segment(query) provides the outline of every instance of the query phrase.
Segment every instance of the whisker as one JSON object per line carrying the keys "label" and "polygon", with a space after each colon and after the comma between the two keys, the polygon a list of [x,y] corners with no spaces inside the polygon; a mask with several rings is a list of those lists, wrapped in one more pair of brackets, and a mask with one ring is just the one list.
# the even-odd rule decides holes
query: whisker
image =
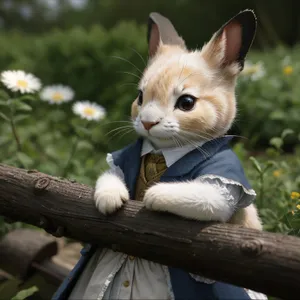
{"label": "whisker", "polygon": [[176,140],[176,136],[172,136],[172,140],[173,140],[176,146],[176,147],[180,147],[180,146],[177,139]]}
{"label": "whisker", "polygon": [[200,132],[202,133],[191,132],[187,130],[184,130],[188,128],[181,127],[180,129],[182,133],[186,134],[192,137],[198,137],[202,139],[208,140],[210,139],[214,139],[215,137],[207,133]]}
{"label": "whisker", "polygon": [[146,68],[147,65],[144,59],[140,53],[136,50],[134,48],[128,47],[133,51],[140,57],[143,62]]}
{"label": "whisker", "polygon": [[183,130],[182,132],[187,135],[190,135],[191,137],[195,137],[199,138],[204,142],[210,141],[216,144],[220,143],[218,142],[214,136],[210,135],[207,132],[206,136],[202,134],[201,136],[201,134],[191,133]]}
{"label": "whisker", "polygon": [[136,83],[124,83],[118,86],[120,87],[129,85],[133,85],[137,87],[138,87],[138,84]]}
{"label": "whisker", "polygon": [[117,121],[108,121],[107,123],[103,123],[105,124],[110,123],[108,124],[113,123],[131,123],[131,121],[119,120]]}
{"label": "whisker", "polygon": [[122,57],[116,56],[110,56],[111,58],[115,58],[126,62],[133,66],[134,68],[140,72],[140,74],[143,74],[143,72],[134,64],[128,60]]}
{"label": "whisker", "polygon": [[[210,139],[214,139],[217,137],[213,135],[208,133],[197,130],[196,132],[191,132],[189,131],[190,129],[186,127],[181,126],[181,129],[187,133],[187,134],[192,135],[198,135],[200,137],[205,137]],[[218,131],[213,128],[211,130],[217,133]]]}
{"label": "whisker", "polygon": [[140,81],[141,77],[131,72],[123,71],[115,71],[118,73],[122,73],[126,74],[131,75],[139,79]]}
{"label": "whisker", "polygon": [[179,136],[181,140],[182,139],[188,144],[192,145],[196,149],[205,155],[206,158],[209,157],[209,153],[202,148],[200,147],[203,147],[198,144],[197,143],[197,142],[191,140],[181,135]]}
{"label": "whisker", "polygon": [[184,144],[178,137],[177,141],[178,139],[178,143],[181,148],[185,145]]}
{"label": "whisker", "polygon": [[116,132],[111,136],[108,138],[108,141],[110,141],[114,138],[117,138],[119,134],[120,135],[124,133],[133,131],[132,127],[131,129],[127,128],[124,128]]}
{"label": "whisker", "polygon": [[110,125],[114,123],[123,123],[132,124],[132,121],[124,121],[120,120],[122,121],[107,121],[102,123],[101,126],[105,126]]}
{"label": "whisker", "polygon": [[134,131],[132,128],[131,130],[129,130],[121,135],[122,136],[118,137],[118,140],[122,138],[126,135]]}
{"label": "whisker", "polygon": [[119,131],[125,129],[132,128],[132,126],[128,125],[124,126],[121,126],[113,129],[107,133],[106,132],[105,136],[109,135],[114,132],[117,131]]}
{"label": "whisker", "polygon": [[196,148],[194,149],[196,149],[200,152],[204,154],[205,158],[208,158],[209,156],[209,152],[208,152],[202,148],[203,147],[198,145],[192,141],[189,141],[190,144]]}
{"label": "whisker", "polygon": [[236,137],[241,138],[247,140],[248,140],[250,139],[244,136],[236,135],[224,135],[224,137]]}

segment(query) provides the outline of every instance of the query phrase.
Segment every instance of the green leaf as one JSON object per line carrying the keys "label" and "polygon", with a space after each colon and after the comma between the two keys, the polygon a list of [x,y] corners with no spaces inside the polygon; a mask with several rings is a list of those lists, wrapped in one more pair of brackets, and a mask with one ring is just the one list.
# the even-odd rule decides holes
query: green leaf
{"label": "green leaf", "polygon": [[22,102],[18,102],[17,106],[16,104],[16,109],[22,111],[32,111],[32,107],[31,106],[27,104]]}
{"label": "green leaf", "polygon": [[265,168],[263,169],[263,173],[264,173],[271,168],[278,165],[275,161],[268,161],[266,164]]}
{"label": "green leaf", "polygon": [[276,110],[278,111],[273,111],[270,115],[270,117],[269,115],[270,120],[284,120],[286,117],[286,115],[284,111]]}
{"label": "green leaf", "polygon": [[10,97],[7,92],[2,89],[0,89],[0,98],[2,99],[6,99],[6,100],[10,98]]}
{"label": "green leaf", "polygon": [[270,145],[274,146],[275,148],[279,150],[279,148],[280,150],[283,144],[283,142],[282,138],[278,137],[275,137],[270,140]]}
{"label": "green leaf", "polygon": [[21,111],[30,111],[32,110],[31,106],[27,104],[20,100],[20,98],[15,98],[17,99],[11,99],[8,101],[8,105],[10,105],[13,109]]}
{"label": "green leaf", "polygon": [[22,121],[30,117],[30,115],[26,114],[18,114],[20,115],[16,115],[14,118],[14,122],[17,123]]}
{"label": "green leaf", "polygon": [[282,132],[281,137],[283,139],[289,135],[294,134],[294,131],[291,129],[286,129]]}
{"label": "green leaf", "polygon": [[0,105],[3,106],[7,106],[8,105],[7,100],[1,100],[0,98]]}
{"label": "green leaf", "polygon": [[252,156],[248,159],[250,159],[252,163],[255,168],[260,174],[262,173],[262,169],[258,161]]}
{"label": "green leaf", "polygon": [[6,121],[9,122],[10,120],[4,113],[0,112],[0,117]]}
{"label": "green leaf", "polygon": [[76,132],[80,137],[85,136],[89,136],[91,133],[92,132],[88,129],[84,127],[80,126],[76,126],[75,129]]}
{"label": "green leaf", "polygon": [[298,232],[300,229],[300,212],[295,210],[293,215],[291,212],[287,213],[282,217],[281,222],[282,222],[288,226],[291,229]]}
{"label": "green leaf", "polygon": [[23,152],[19,152],[16,154],[18,159],[22,164],[25,168],[29,168],[33,163],[33,161],[28,155]]}
{"label": "green leaf", "polygon": [[34,96],[32,95],[24,95],[18,98],[22,101],[27,101],[25,100],[30,101],[34,101],[38,99]]}
{"label": "green leaf", "polygon": [[78,146],[77,146],[79,150],[91,150],[93,149],[93,145],[89,142],[85,140],[82,140],[78,142]]}
{"label": "green leaf", "polygon": [[11,300],[23,300],[31,296],[35,293],[39,291],[40,290],[36,287],[38,286],[32,286],[32,287],[25,290],[23,290],[17,293]]}

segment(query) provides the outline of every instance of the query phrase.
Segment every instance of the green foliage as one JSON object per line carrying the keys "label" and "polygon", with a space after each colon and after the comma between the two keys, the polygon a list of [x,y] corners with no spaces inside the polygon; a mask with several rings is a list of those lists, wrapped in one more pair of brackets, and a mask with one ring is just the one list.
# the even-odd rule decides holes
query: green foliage
{"label": "green foliage", "polygon": [[[238,83],[237,96],[239,110],[238,115],[236,132],[244,136],[249,140],[252,147],[256,146],[261,146],[266,147],[269,141],[272,137],[280,135],[283,128],[289,128],[297,132],[299,128],[299,120],[300,100],[299,95],[300,91],[300,87],[298,83],[300,72],[300,65],[299,46],[292,49],[286,49],[281,47],[267,52],[252,52],[249,56],[249,61],[263,64],[260,68],[257,63],[258,69],[252,74],[245,75],[243,71]],[[290,147],[297,143],[297,135],[290,135],[286,140],[286,145]],[[278,143],[279,139],[273,139],[271,143]],[[246,65],[245,71],[249,70]]]}
{"label": "green foliage", "polygon": [[[0,118],[7,122],[1,122],[1,134],[0,141],[2,162],[28,168],[37,168],[44,172],[59,175],[66,174],[65,167],[76,135],[81,137],[77,150],[79,157],[88,157],[84,161],[74,159],[68,167],[72,174],[73,178],[86,183],[91,183],[104,165],[103,161],[106,152],[126,145],[133,136],[130,132],[127,139],[116,139],[118,132],[107,133],[123,124],[117,121],[130,119],[130,106],[137,93],[135,86],[138,72],[132,64],[143,70],[145,64],[140,56],[145,57],[145,29],[132,23],[119,24],[114,29],[107,31],[97,25],[88,31],[78,27],[66,32],[55,31],[46,36],[36,37],[24,37],[18,33],[0,36],[0,42],[4,45],[0,54],[0,70],[22,69],[37,75],[46,84],[62,83],[70,86],[76,91],[75,100],[87,99],[99,103],[106,108],[108,117],[105,121],[98,124],[93,124],[87,129],[84,122],[75,117],[71,111],[72,103],[54,107],[46,103],[23,97],[11,100],[5,91],[1,90],[0,100],[1,110]],[[16,113],[13,119],[23,146],[22,152],[15,156],[10,155],[15,151],[16,145],[12,142],[10,121],[9,117],[11,113]],[[70,140],[66,139],[65,136],[70,136]],[[120,73],[124,71],[129,73]]]}
{"label": "green foliage", "polygon": [[[59,105],[49,104],[40,100],[37,95],[26,95],[12,94],[4,89],[0,89],[0,131],[1,163],[37,170],[53,175],[66,177],[87,184],[93,185],[98,175],[107,168],[105,160],[106,153],[124,146],[134,139],[135,135],[126,127],[130,118],[130,106],[137,93],[135,88],[126,84],[136,85],[140,72],[145,66],[143,61],[146,51],[145,28],[137,26],[133,23],[123,23],[108,31],[98,26],[85,30],[79,27],[66,31],[54,31],[45,36],[23,38],[19,33],[0,36],[1,49],[0,54],[0,70],[23,69],[38,76],[45,85],[59,83],[71,86],[76,92],[75,101],[85,99],[101,104],[107,111],[107,118],[99,122],[87,122],[74,115],[71,108],[72,102]],[[236,132],[248,138],[247,144],[236,144],[235,149],[245,166],[246,171],[258,195],[257,201],[266,229],[294,234],[299,234],[299,224],[298,195],[300,188],[300,174],[299,149],[295,146],[299,141],[299,86],[297,80],[300,70],[300,66],[297,62],[297,51],[279,48],[268,53],[252,53],[249,59],[254,62],[263,61],[266,72],[244,72],[239,81],[238,92],[239,113]],[[284,153],[285,145],[293,145],[298,154],[293,155]],[[10,229],[9,225],[1,223],[0,228],[3,234]],[[260,150],[259,155],[254,154],[249,158],[253,148]],[[264,145],[268,147],[265,151],[260,149]]]}
{"label": "green foliage", "polygon": [[266,149],[264,153],[256,157],[251,156],[247,159],[247,154],[241,157],[241,149],[244,149],[244,154],[248,152],[243,148],[243,144],[237,143],[234,148],[239,157],[242,158],[247,175],[257,193],[256,204],[259,210],[264,226],[265,230],[290,234],[300,236],[300,171],[300,147],[297,146],[295,155],[286,154],[282,149],[285,140],[289,134],[295,134],[289,129],[284,131],[280,136],[272,138],[270,142],[271,147]]}
{"label": "green foliage", "polygon": [[[78,27],[65,31],[55,30],[45,36],[29,36],[24,37],[18,33],[6,35],[0,35],[0,42],[2,46],[0,57],[0,70],[11,69],[22,69],[35,74],[46,84],[61,83],[69,85],[76,90],[76,99],[87,99],[100,103],[108,110],[109,121],[128,120],[130,115],[130,106],[137,93],[134,85],[138,82],[138,78],[145,65],[143,61],[146,56],[146,32],[144,27],[140,27],[132,23],[122,23],[107,31],[99,26],[94,26],[88,30]],[[300,71],[299,47],[292,49],[286,49],[281,47],[265,52],[251,52],[248,60],[255,62],[262,62],[266,74],[255,79],[254,75],[242,75],[238,83],[237,95],[239,111],[237,121],[232,132],[246,137],[252,147],[259,145],[265,147],[274,135],[279,135],[283,128],[290,128],[297,131],[300,105],[298,78]],[[93,134],[100,150],[104,151],[111,150],[126,144],[132,139],[132,135],[125,136],[123,140],[116,140],[108,145],[103,133],[114,129],[116,124],[111,123],[102,128],[97,128]],[[25,111],[32,109],[36,111],[38,119],[46,113],[48,109],[39,104],[37,110],[34,103],[23,104],[15,103],[15,109]],[[54,117],[61,124],[65,114],[61,112]],[[293,137],[285,143],[293,146],[297,141]],[[0,118],[6,120],[1,110]],[[66,126],[60,124],[62,132]]]}
{"label": "green foliage", "polygon": [[25,290],[22,290],[15,295],[11,300],[23,300],[31,296],[35,293],[38,292],[38,288],[35,286],[32,287]]}

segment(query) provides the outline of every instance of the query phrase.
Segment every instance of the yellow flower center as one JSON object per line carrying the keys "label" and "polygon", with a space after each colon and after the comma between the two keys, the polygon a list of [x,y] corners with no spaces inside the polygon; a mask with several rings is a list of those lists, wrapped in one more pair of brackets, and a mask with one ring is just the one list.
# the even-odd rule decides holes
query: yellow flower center
{"label": "yellow flower center", "polygon": [[280,170],[276,170],[273,172],[273,176],[278,178],[279,176],[280,178],[281,172]]}
{"label": "yellow flower center", "polygon": [[56,102],[59,102],[63,100],[63,95],[61,93],[57,92],[56,92],[52,95],[52,99]]}
{"label": "yellow flower center", "polygon": [[20,88],[27,88],[28,86],[28,82],[24,80],[17,80],[17,86]]}
{"label": "yellow flower center", "polygon": [[83,111],[86,116],[94,116],[96,111],[94,108],[90,107],[85,107]]}
{"label": "yellow flower center", "polygon": [[299,211],[300,209],[300,205],[297,205],[296,207]]}
{"label": "yellow flower center", "polygon": [[289,65],[288,65],[283,68],[283,72],[285,75],[289,75],[293,73],[293,67]]}

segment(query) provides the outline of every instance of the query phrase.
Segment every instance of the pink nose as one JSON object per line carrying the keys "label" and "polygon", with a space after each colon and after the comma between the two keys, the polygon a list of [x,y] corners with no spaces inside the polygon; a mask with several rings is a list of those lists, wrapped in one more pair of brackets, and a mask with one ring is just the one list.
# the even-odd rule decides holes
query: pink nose
{"label": "pink nose", "polygon": [[159,123],[159,121],[157,122],[147,122],[141,121],[143,125],[146,130],[150,130],[151,128]]}

